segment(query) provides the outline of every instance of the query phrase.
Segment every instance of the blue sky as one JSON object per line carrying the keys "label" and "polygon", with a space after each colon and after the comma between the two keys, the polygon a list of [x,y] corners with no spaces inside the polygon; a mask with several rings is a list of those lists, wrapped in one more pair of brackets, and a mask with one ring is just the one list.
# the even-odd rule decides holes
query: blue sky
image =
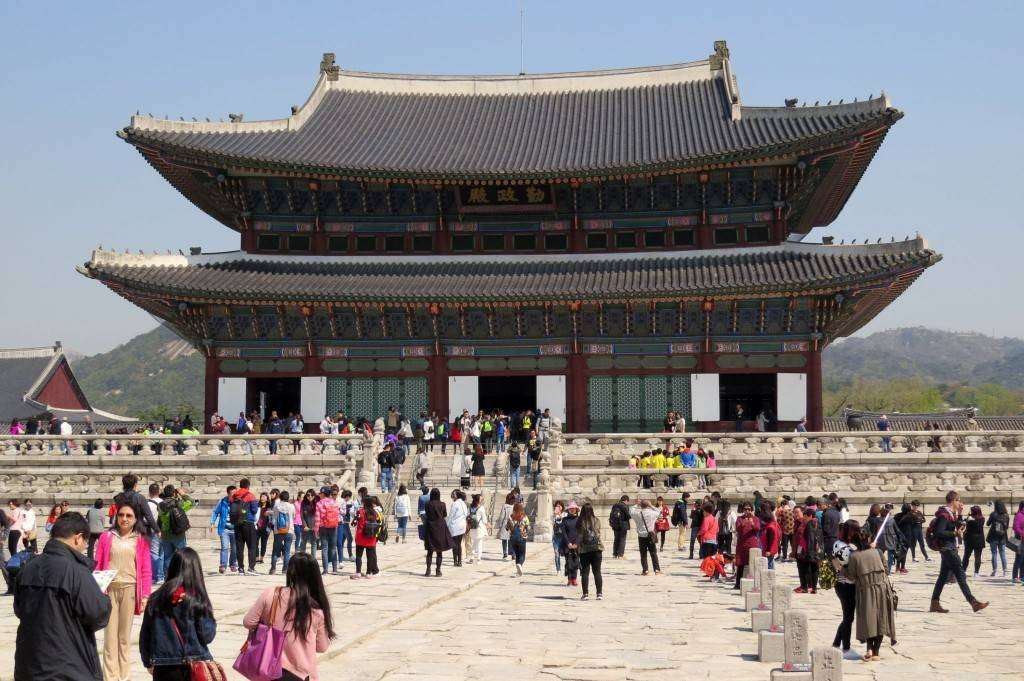
{"label": "blue sky", "polygon": [[[519,23],[517,2],[205,2],[145,3],[26,2],[7,0],[0,9],[0,195],[4,209],[0,220],[8,245],[0,262],[0,300],[8,321],[0,326],[0,347],[43,345],[60,338],[69,347],[88,353],[106,350],[155,325],[152,318],[74,270],[96,245],[136,250],[235,249],[236,235],[192,206],[113,133],[137,110],[158,115],[217,118],[243,111],[247,120],[282,116],[306,98],[315,81],[321,52],[334,51],[342,68],[419,73],[506,73],[519,71]],[[861,98],[884,89],[907,116],[895,126],[837,222],[812,234],[849,239],[902,237],[919,230],[946,257],[863,331],[913,324],[1024,337],[1021,209],[1012,207],[1023,191],[1024,101],[1019,81],[1024,65],[1018,29],[1024,24],[1024,2],[699,3],[526,0],[526,70],[536,72],[663,64],[706,58],[715,39],[728,39],[744,104],[781,105],[788,96],[810,101]]]}

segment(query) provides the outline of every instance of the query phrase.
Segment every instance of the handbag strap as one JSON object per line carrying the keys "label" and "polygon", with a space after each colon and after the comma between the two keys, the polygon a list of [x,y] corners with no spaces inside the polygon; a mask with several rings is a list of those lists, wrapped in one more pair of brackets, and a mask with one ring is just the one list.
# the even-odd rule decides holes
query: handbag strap
{"label": "handbag strap", "polygon": [[274,598],[270,612],[269,620],[266,624],[271,627],[273,627],[275,621],[280,599],[281,587],[275,587]]}
{"label": "handbag strap", "polygon": [[183,656],[183,659],[190,663],[189,657],[187,654],[187,649],[185,640],[178,626],[175,616],[174,616],[173,611],[170,616],[171,624],[181,644]]}

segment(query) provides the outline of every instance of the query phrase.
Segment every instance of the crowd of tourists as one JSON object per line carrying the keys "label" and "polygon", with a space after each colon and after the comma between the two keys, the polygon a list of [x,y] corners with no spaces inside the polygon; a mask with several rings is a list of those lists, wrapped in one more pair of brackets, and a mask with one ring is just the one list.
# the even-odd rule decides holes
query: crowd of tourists
{"label": "crowd of tourists", "polygon": [[[84,514],[72,511],[67,503],[55,504],[44,522],[50,538],[39,555],[31,500],[11,500],[0,518],[9,553],[3,572],[20,621],[16,652],[16,678],[45,678],[57,655],[73,678],[127,679],[136,658],[158,679],[187,679],[194,664],[214,664],[208,648],[218,629],[199,554],[188,546],[196,500],[181,487],[149,485],[147,497],[137,490],[139,479],[129,473],[111,500],[98,499]],[[686,491],[673,500],[621,497],[607,516],[613,560],[625,560],[628,534],[635,531],[641,576],[661,576],[663,552],[672,549],[696,562],[694,574],[738,588],[753,547],[760,548],[770,567],[795,560],[800,581],[794,592],[810,596],[834,588],[843,610],[833,643],[850,657],[852,635],[868,647],[862,659],[876,659],[884,636],[896,644],[897,595],[891,580],[908,571],[907,564],[938,555],[941,564],[929,607],[932,613],[947,613],[940,600],[946,582],[956,582],[975,612],[988,606],[974,597],[965,571],[973,560],[977,577],[982,545],[989,544],[994,577],[1008,547],[1016,553],[1011,580],[1020,582],[1024,552],[1018,550],[1024,534],[1024,502],[1011,519],[1001,501],[986,516],[977,505],[966,511],[956,491],[929,518],[920,504],[873,504],[863,522],[851,517],[846,502],[835,494],[806,498],[799,504],[787,496],[772,501],[755,492],[752,499],[732,503],[717,492],[696,496]],[[318,490],[255,490],[245,478],[229,486],[213,506],[207,531],[219,537],[217,573],[225,575],[284,574],[285,587],[269,587],[256,596],[241,623],[252,632],[264,626],[281,630],[286,642],[275,679],[316,679],[317,653],[325,651],[335,631],[323,580],[348,572],[349,579],[372,579],[381,574],[377,551],[387,541],[404,542],[413,522],[426,555],[424,577],[441,577],[446,552],[454,569],[483,561],[490,536],[494,560],[511,562],[510,576],[521,577],[526,573],[528,541],[536,530],[519,487],[511,488],[491,519],[482,494],[420,486],[416,500],[402,484],[386,517],[380,498],[362,487],[354,492],[326,484]],[[552,568],[583,600],[604,598],[604,526],[589,499],[555,501],[550,516],[552,558],[530,572],[541,575]],[[137,658],[131,650],[133,620],[142,615]],[[103,652],[96,651],[94,633],[105,629]]]}

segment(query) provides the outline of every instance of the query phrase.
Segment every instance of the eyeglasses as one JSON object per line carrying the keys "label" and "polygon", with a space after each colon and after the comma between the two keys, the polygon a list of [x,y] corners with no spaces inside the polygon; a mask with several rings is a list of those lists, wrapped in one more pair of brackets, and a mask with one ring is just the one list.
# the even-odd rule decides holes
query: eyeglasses
{"label": "eyeglasses", "polygon": [[128,513],[118,513],[117,516],[119,518],[133,519],[133,521],[135,517],[134,514]]}

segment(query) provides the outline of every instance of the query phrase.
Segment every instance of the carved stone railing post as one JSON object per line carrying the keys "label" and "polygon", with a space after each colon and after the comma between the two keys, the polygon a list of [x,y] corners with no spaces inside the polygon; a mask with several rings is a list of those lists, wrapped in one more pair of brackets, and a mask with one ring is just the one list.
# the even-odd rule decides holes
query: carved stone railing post
{"label": "carved stone railing post", "polygon": [[842,453],[847,454],[855,454],[859,453],[859,449],[857,445],[857,442],[859,438],[850,436],[844,436],[842,439],[844,445],[841,450]]}
{"label": "carved stone railing post", "polygon": [[225,454],[225,441],[219,438],[214,438],[206,441],[207,447],[206,454],[212,456],[221,456]]}
{"label": "carved stone railing post", "polygon": [[552,417],[550,421],[550,427],[548,428],[549,440],[547,449],[550,455],[551,468],[554,472],[562,469],[562,465],[564,444],[564,439],[562,431],[562,421],[557,417]]}
{"label": "carved stone railing post", "polygon": [[893,435],[891,438],[891,451],[894,453],[907,453],[908,451],[907,446],[908,436],[902,435]]}
{"label": "carved stone railing post", "polygon": [[758,455],[762,453],[761,438],[754,436],[744,437],[745,446],[743,450],[743,454],[754,455]]}
{"label": "carved stone railing post", "polygon": [[110,456],[109,442],[106,438],[97,438],[92,440],[92,453],[96,456]]}
{"label": "carved stone railing post", "polygon": [[291,456],[296,454],[296,450],[295,441],[289,438],[282,438],[277,440],[277,454],[283,456]]}
{"label": "carved stone railing post", "polygon": [[321,444],[321,455],[326,458],[338,456],[340,455],[339,444],[339,440],[331,438],[323,440]]}
{"label": "carved stone railing post", "polygon": [[914,448],[914,452],[919,453],[926,454],[931,452],[931,437],[924,435],[913,436]]}
{"label": "carved stone railing post", "polygon": [[243,456],[249,453],[250,449],[250,446],[247,441],[239,438],[233,438],[229,440],[226,454],[230,456]]}
{"label": "carved stone railing post", "polygon": [[869,453],[882,453],[882,448],[881,446],[882,440],[881,436],[874,435],[870,435],[865,437],[867,443],[866,452]]}
{"label": "carved stone railing post", "polygon": [[999,453],[1007,451],[1004,444],[1006,437],[1002,435],[991,435],[989,438],[989,451]]}
{"label": "carved stone railing post", "polygon": [[3,456],[17,456],[19,451],[18,442],[12,439],[10,440],[4,440],[0,446],[0,450]]}
{"label": "carved stone railing post", "polygon": [[553,503],[551,492],[552,481],[550,452],[542,450],[540,458],[538,462],[539,470],[537,486],[537,510],[534,525],[534,541],[550,542],[552,537],[553,529],[551,521],[551,511]]}
{"label": "carved stone railing post", "polygon": [[981,435],[965,435],[965,451],[968,453],[979,453],[983,451],[981,444],[982,440]]}
{"label": "carved stone railing post", "polygon": [[1015,435],[1012,440],[1014,444],[1013,451],[1016,452],[1024,452],[1024,435]]}
{"label": "carved stone railing post", "polygon": [[804,454],[809,453],[809,438],[805,436],[797,436],[792,439],[792,452]]}
{"label": "carved stone railing post", "polygon": [[184,447],[182,452],[184,455],[195,456],[199,454],[199,448],[198,450],[199,441],[193,438],[187,438],[183,440]]}
{"label": "carved stone railing post", "polygon": [[779,455],[783,453],[782,445],[786,442],[783,437],[775,436],[769,436],[767,439],[767,443],[766,454],[774,456],[775,455]]}

